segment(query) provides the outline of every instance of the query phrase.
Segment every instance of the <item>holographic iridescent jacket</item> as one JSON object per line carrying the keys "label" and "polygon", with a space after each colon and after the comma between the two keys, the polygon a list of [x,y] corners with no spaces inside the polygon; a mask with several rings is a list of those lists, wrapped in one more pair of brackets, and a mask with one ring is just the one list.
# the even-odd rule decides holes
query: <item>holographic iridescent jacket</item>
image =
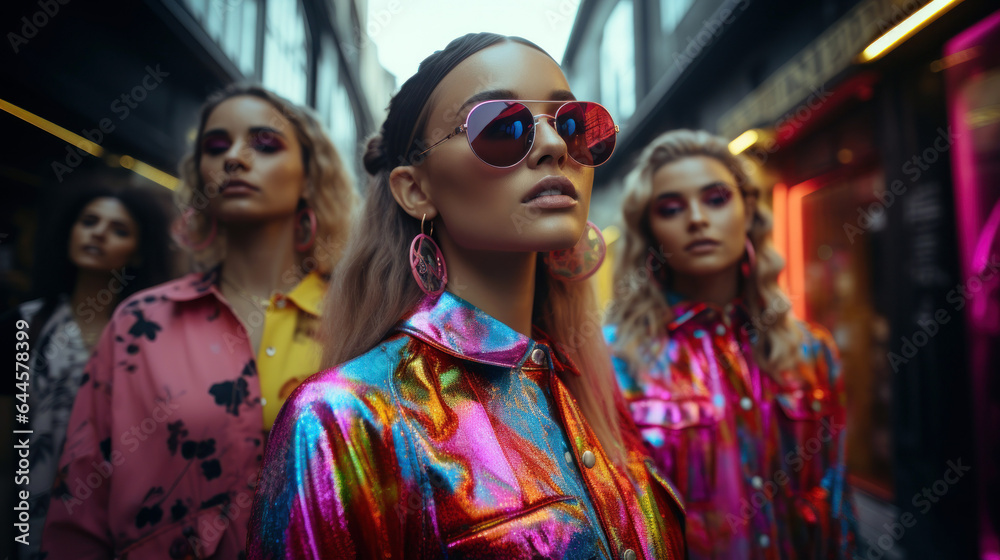
{"label": "holographic iridescent jacket", "polygon": [[622,403],[620,413],[627,426],[628,476],[612,465],[559,376],[579,374],[538,332],[535,340],[520,334],[447,291],[438,298],[428,297],[389,337],[366,354],[310,378],[290,397],[271,431],[249,527],[249,558],[563,558],[684,558],[683,511],[674,491],[650,461]]}
{"label": "holographic iridescent jacket", "polygon": [[[657,343],[643,367],[634,372],[620,356],[614,359],[617,374],[633,418],[660,468],[681,491],[687,510],[687,537],[691,559],[848,559],[854,551],[856,524],[845,481],[844,448],[846,442],[844,392],[836,347],[829,333],[819,326],[802,324],[804,361],[795,369],[779,373],[780,384],[759,369],[753,359],[749,334],[755,328],[739,302],[724,308],[670,298],[675,319],[667,327],[667,337]],[[606,327],[605,336],[615,345],[615,327]]]}

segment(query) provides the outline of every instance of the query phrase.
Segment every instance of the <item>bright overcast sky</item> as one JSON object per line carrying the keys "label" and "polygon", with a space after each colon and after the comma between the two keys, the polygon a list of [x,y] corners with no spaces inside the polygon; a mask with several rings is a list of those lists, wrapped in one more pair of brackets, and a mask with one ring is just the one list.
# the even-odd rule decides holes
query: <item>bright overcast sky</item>
{"label": "bright overcast sky", "polygon": [[435,51],[443,48],[453,39],[467,33],[485,31],[524,37],[542,47],[556,60],[561,62],[580,0],[508,0],[503,2],[494,0],[369,0],[368,27],[367,32],[377,46],[380,61],[385,68],[396,76],[398,86],[416,71],[419,62]]}

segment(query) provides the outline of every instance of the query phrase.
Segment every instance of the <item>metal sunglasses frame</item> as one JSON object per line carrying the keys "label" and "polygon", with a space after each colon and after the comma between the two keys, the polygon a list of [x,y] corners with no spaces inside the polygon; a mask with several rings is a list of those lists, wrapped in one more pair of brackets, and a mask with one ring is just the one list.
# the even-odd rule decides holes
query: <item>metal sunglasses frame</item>
{"label": "metal sunglasses frame", "polygon": [[[483,101],[472,107],[469,112],[464,123],[455,128],[453,132],[418,154],[418,157],[422,156],[446,141],[460,134],[468,131],[469,120],[476,109],[483,105],[500,102],[507,103],[519,103],[531,112],[526,103],[554,103],[559,101],[546,100],[495,99]],[[537,125],[539,119],[545,117],[548,123],[553,124],[556,120],[561,110],[567,105],[577,103],[586,103],[596,105],[606,111],[613,124],[614,120],[607,108],[596,102],[573,100],[563,101],[553,115],[545,113],[536,114],[532,113],[533,124]],[[486,161],[476,152],[467,134],[466,138],[473,153],[482,162],[495,168],[504,169],[513,167],[521,163],[529,153],[534,141],[534,128],[533,126],[531,144],[523,156],[516,162],[507,166],[498,166]],[[614,153],[614,146],[611,153],[605,161],[596,165],[592,165],[580,162],[567,152],[570,158],[582,166],[595,168],[607,162]],[[620,130],[619,125],[614,123],[614,130],[616,137]]]}

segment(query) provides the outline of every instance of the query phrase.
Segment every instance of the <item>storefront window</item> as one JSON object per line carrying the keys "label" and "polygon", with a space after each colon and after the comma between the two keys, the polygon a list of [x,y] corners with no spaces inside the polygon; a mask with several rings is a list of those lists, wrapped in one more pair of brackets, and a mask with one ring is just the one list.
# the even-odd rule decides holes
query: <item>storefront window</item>
{"label": "storefront window", "polygon": [[692,4],[694,0],[660,0],[660,11],[661,27],[664,34],[672,33]]}
{"label": "storefront window", "polygon": [[781,278],[781,288],[791,299],[795,316],[827,327],[834,337],[839,348],[847,401],[847,466],[852,485],[883,502],[891,502],[893,485],[893,365],[889,357],[898,339],[891,331],[891,309],[886,298],[877,297],[888,290],[883,270],[885,261],[896,258],[887,245],[888,214],[884,201],[894,202],[886,180],[872,125],[877,119],[872,103],[854,106],[820,134],[798,139],[794,146],[788,146],[783,165],[772,166],[787,177],[801,179],[794,185],[777,184],[773,189],[774,245],[787,262]]}
{"label": "storefront window", "polygon": [[323,43],[323,48],[321,62],[318,68],[316,108],[323,120],[324,125],[332,141],[345,162],[356,160],[357,145],[358,141],[353,109],[348,92],[341,79],[341,67],[333,41],[328,38]]}
{"label": "storefront window", "polygon": [[184,0],[187,8],[208,34],[245,76],[252,77],[255,73],[256,45],[256,32],[258,17],[258,0],[220,0],[216,1],[200,0]]}
{"label": "storefront window", "polygon": [[620,0],[613,10],[604,27],[600,51],[600,70],[601,98],[604,104],[619,123],[623,123],[635,110],[636,99],[635,78],[635,52],[633,4],[632,0]]}
{"label": "storefront window", "polygon": [[308,56],[308,45],[304,15],[300,0],[266,0],[266,24],[264,46],[263,85],[279,94],[296,103],[305,104],[307,100]]}

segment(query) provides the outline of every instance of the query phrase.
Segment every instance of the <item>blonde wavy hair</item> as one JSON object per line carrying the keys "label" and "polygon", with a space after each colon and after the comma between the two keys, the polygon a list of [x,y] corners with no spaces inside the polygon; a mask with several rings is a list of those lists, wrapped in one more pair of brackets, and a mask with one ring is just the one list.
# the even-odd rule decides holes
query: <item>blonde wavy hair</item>
{"label": "blonde wavy hair", "polygon": [[[504,41],[516,41],[540,50],[536,45],[522,39],[486,33],[465,35],[426,59],[390,102],[388,116],[379,134],[370,139],[363,161],[371,179],[359,221],[332,281],[323,316],[326,324],[324,368],[333,367],[362,354],[380,343],[398,322],[412,311],[425,295],[413,279],[408,256],[408,248],[413,238],[422,231],[420,221],[407,214],[393,198],[389,185],[389,174],[394,167],[417,159],[421,147],[410,150],[423,137],[431,91],[449,71],[462,60],[484,48]],[[581,375],[566,376],[562,380],[578,402],[587,421],[612,461],[621,466],[626,461],[621,422],[615,402],[621,398],[613,373],[609,350],[602,338],[599,313],[593,289],[589,282],[566,283],[553,279],[548,273],[542,254],[538,254],[532,322],[551,337],[554,344],[578,366]]]}
{"label": "blonde wavy hair", "polygon": [[[302,149],[303,168],[307,179],[303,196],[306,204],[313,209],[317,219],[316,242],[308,252],[301,254],[306,272],[314,268],[323,274],[329,274],[344,248],[350,229],[352,214],[360,199],[349,170],[311,110],[291,102],[260,86],[249,84],[234,84],[210,97],[201,110],[198,128],[191,152],[187,154],[180,164],[180,184],[175,193],[175,202],[182,213],[182,220],[174,226],[183,229],[183,233],[196,241],[208,238],[213,227],[213,218],[207,210],[212,195],[206,192],[205,185],[200,173],[201,142],[207,120],[216,107],[224,101],[237,96],[251,96],[264,100],[292,124]],[[216,225],[219,233],[210,245],[199,250],[188,248],[198,268],[212,268],[224,259],[225,231]],[[189,209],[194,211],[190,220],[183,220],[183,214]]]}
{"label": "blonde wavy hair", "polygon": [[756,265],[749,278],[741,280],[741,293],[750,317],[759,319],[744,326],[753,342],[754,358],[763,369],[773,376],[793,366],[803,358],[799,350],[802,334],[792,314],[790,301],[778,286],[777,280],[785,261],[774,248],[771,239],[773,224],[772,215],[750,178],[750,162],[744,157],[731,154],[725,139],[705,131],[675,130],[661,135],[643,150],[636,166],[626,177],[623,201],[623,247],[619,250],[615,271],[615,290],[607,321],[616,326],[615,350],[626,360],[633,372],[645,362],[644,356],[656,355],[661,349],[659,343],[667,339],[666,327],[674,318],[661,284],[669,286],[671,272],[665,261],[658,281],[650,264],[659,244],[653,235],[649,221],[649,209],[653,195],[653,176],[662,166],[688,157],[705,156],[718,160],[733,174],[746,204],[754,213],[748,235],[755,249]]}

